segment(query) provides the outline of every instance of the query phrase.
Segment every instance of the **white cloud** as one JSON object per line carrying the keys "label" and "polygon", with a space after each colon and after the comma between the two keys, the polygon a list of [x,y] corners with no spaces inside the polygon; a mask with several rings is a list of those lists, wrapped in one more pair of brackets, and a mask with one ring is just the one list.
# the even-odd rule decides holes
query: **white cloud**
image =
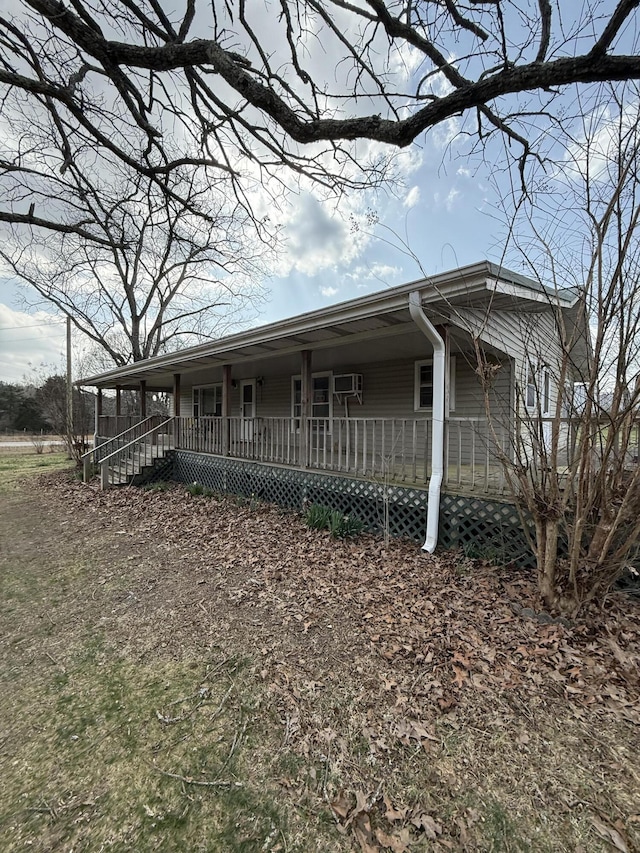
{"label": "white cloud", "polygon": [[461,195],[461,191],[452,186],[444,198],[439,191],[434,194],[434,202],[437,207],[444,207],[447,212],[451,212],[456,203],[456,199]]}
{"label": "white cloud", "polygon": [[456,173],[461,176],[466,177],[471,177],[472,173],[470,169],[462,166],[458,168]]}
{"label": "white cloud", "polygon": [[283,277],[295,271],[311,276],[329,269],[354,262],[371,238],[362,230],[353,230],[348,216],[356,214],[354,206],[344,208],[342,215],[310,194],[303,194],[298,197],[284,224],[284,230],[286,250],[282,253],[277,274]]}
{"label": "white cloud", "polygon": [[339,290],[336,288],[329,286],[325,287],[322,287],[319,289],[321,294],[325,297],[330,298],[338,294]]}
{"label": "white cloud", "polygon": [[19,383],[44,367],[55,369],[63,362],[65,351],[65,327],[60,318],[43,311],[28,314],[17,311],[0,302],[0,380],[11,383]]}
{"label": "white cloud", "polygon": [[409,209],[415,207],[418,203],[420,199],[420,189],[417,185],[413,185],[405,197],[403,202],[403,206]]}
{"label": "white cloud", "polygon": [[451,211],[455,203],[455,201],[460,195],[460,191],[455,188],[451,188],[446,198],[445,202],[446,210]]}
{"label": "white cloud", "polygon": [[391,286],[396,283],[398,278],[403,271],[402,268],[388,264],[376,262],[366,265],[358,265],[344,277],[354,282],[359,289],[370,288],[374,284],[378,289],[381,285],[386,286]]}
{"label": "white cloud", "polygon": [[567,178],[575,180],[584,179],[588,176],[589,180],[601,180],[608,182],[612,180],[610,170],[613,169],[615,178],[621,147],[628,152],[639,144],[638,119],[640,111],[640,102],[636,98],[624,105],[621,112],[607,106],[598,108],[584,117],[585,128],[582,136],[569,147],[563,162],[553,177],[563,182]]}

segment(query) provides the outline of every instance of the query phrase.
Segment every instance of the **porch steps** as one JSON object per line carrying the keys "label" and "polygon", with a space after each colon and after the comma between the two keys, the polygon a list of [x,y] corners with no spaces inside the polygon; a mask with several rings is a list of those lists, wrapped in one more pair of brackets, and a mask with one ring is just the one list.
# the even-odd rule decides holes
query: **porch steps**
{"label": "porch steps", "polygon": [[126,457],[121,459],[117,464],[109,466],[109,483],[113,486],[124,486],[132,484],[136,480],[144,479],[144,476],[166,458],[168,453],[174,449],[172,441],[161,444],[147,443],[142,446],[137,445],[133,452],[128,453]]}

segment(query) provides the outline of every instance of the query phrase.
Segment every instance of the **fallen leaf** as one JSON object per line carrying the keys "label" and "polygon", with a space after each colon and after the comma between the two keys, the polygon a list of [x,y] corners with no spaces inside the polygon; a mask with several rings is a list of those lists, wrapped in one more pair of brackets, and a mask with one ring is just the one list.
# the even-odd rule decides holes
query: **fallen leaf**
{"label": "fallen leaf", "polygon": [[352,804],[350,798],[348,798],[344,792],[340,792],[337,798],[330,802],[330,806],[337,816],[343,820],[345,820],[351,810]]}
{"label": "fallen leaf", "polygon": [[389,822],[393,821],[404,820],[408,811],[407,807],[399,809],[395,807],[385,794],[383,801],[386,808],[385,817]]}
{"label": "fallen leaf", "polygon": [[442,826],[435,821],[430,815],[424,813],[416,816],[411,819],[411,823],[419,830],[422,829],[430,840],[435,840],[437,836],[441,834],[442,830]]}
{"label": "fallen leaf", "polygon": [[380,853],[380,849],[372,832],[370,820],[368,814],[364,813],[360,813],[354,821],[352,827],[354,836],[360,846],[361,853]]}
{"label": "fallen leaf", "polygon": [[629,853],[628,847],[624,839],[618,830],[606,823],[597,816],[592,818],[592,824],[599,835],[606,841],[612,844],[616,849],[622,853]]}
{"label": "fallen leaf", "polygon": [[398,834],[389,835],[381,829],[376,829],[375,836],[381,846],[390,850],[394,853],[403,853],[407,850],[410,839],[410,834],[408,829],[404,827]]}

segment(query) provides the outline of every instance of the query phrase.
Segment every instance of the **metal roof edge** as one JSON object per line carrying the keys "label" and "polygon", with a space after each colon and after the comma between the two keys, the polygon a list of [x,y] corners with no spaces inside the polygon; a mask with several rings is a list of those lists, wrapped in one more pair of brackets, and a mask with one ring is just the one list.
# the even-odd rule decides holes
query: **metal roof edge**
{"label": "metal roof edge", "polygon": [[98,386],[130,377],[147,369],[176,366],[176,373],[181,363],[202,357],[219,356],[235,348],[249,346],[292,335],[301,334],[336,323],[368,317],[382,312],[386,313],[408,306],[408,293],[419,290],[423,299],[428,296],[427,291],[432,290],[430,301],[437,301],[449,287],[458,288],[463,282],[465,287],[483,290],[487,287],[486,277],[498,278],[509,282],[517,278],[519,286],[541,293],[539,283],[485,260],[476,263],[412,281],[384,291],[380,291],[271,323],[246,330],[209,342],[147,359],[78,380],[75,384]]}

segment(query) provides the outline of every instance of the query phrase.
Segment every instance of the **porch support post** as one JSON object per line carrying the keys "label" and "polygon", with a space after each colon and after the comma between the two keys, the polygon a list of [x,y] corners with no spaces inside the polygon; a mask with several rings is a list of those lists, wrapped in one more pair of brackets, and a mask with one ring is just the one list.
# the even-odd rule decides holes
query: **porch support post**
{"label": "porch support post", "polygon": [[232,380],[231,373],[232,368],[230,364],[224,364],[223,369],[222,400],[222,454],[227,457],[230,453],[230,425]]}
{"label": "porch support post", "polygon": [[181,375],[178,373],[173,375],[173,412],[175,417],[180,417],[180,407],[181,385]]}
{"label": "porch support post", "polygon": [[312,350],[303,350],[301,353],[301,412],[300,439],[301,459],[302,467],[307,467],[310,460],[310,447],[309,420],[312,414]]}
{"label": "porch support post", "polygon": [[[103,398],[102,389],[98,388],[95,399],[95,415],[94,434],[95,436],[99,435],[99,428],[100,424],[99,419],[103,412]],[[95,437],[94,439],[94,448],[95,446]]]}
{"label": "porch support post", "polygon": [[147,415],[146,394],[146,380],[140,380],[140,413],[141,419],[145,419]]}
{"label": "porch support post", "polygon": [[[176,419],[180,418],[181,377],[182,376],[178,373],[173,374],[173,375],[173,414]],[[180,420],[174,420],[174,447],[177,449],[180,445]]]}
{"label": "porch support post", "polygon": [[116,388],[116,417],[120,417],[122,413],[121,408],[121,386],[117,385]]}
{"label": "porch support post", "polygon": [[96,457],[95,452],[98,446],[100,425],[100,416],[102,415],[103,401],[102,389],[98,388],[95,398],[94,419],[93,453],[90,455],[85,455],[83,463],[83,482],[89,482],[92,465],[96,465]]}

